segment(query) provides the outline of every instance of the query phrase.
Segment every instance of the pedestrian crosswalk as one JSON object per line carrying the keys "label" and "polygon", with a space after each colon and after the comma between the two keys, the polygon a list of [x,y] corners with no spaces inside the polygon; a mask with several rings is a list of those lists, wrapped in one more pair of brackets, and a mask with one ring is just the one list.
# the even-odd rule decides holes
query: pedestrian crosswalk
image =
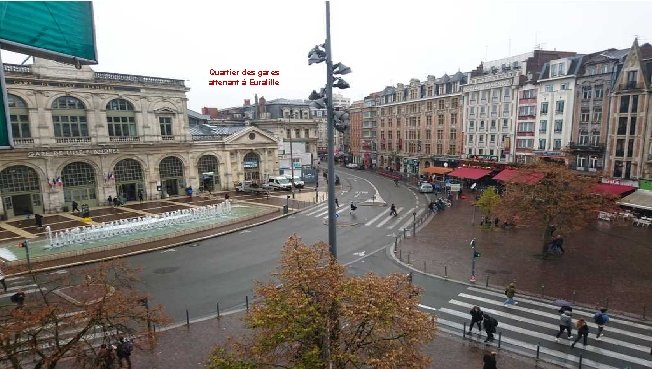
{"label": "pedestrian crosswalk", "polygon": [[[397,210],[398,216],[393,216],[389,214],[389,208],[371,207],[369,208],[373,213],[369,219],[365,219],[358,215],[358,219],[363,219],[365,223],[359,222],[367,227],[383,228],[388,229],[401,229],[411,227],[414,220],[414,214],[416,211],[416,217],[422,216],[426,209],[415,210],[414,207],[407,209],[404,207],[398,207]],[[304,213],[305,216],[323,219],[328,219],[328,205],[324,204],[316,207]],[[348,204],[337,208],[336,212],[339,216],[350,208]],[[360,212],[361,207],[360,206],[356,212]]]}
{"label": "pedestrian crosswalk", "polygon": [[[582,339],[572,349],[565,333],[561,335],[558,343],[554,338],[559,329],[559,307],[542,300],[515,297],[518,305],[503,306],[505,296],[499,292],[481,288],[469,287],[442,306],[437,308],[423,305],[423,308],[437,315],[441,330],[461,335],[465,323],[468,330],[470,321],[469,311],[476,305],[499,322],[497,331],[501,333],[501,343],[503,347],[534,356],[539,344],[539,352],[545,360],[577,367],[581,359],[582,367],[603,369],[652,368],[651,352],[652,342],[652,326],[612,315],[600,340],[596,340],[597,327],[593,320],[593,311],[577,307],[573,307],[573,324],[578,319],[585,319],[590,328],[587,346],[582,346]],[[484,341],[485,336],[476,332],[465,335],[472,340]],[[573,325],[573,333],[577,338],[575,329]],[[497,344],[497,339],[492,344]]]}

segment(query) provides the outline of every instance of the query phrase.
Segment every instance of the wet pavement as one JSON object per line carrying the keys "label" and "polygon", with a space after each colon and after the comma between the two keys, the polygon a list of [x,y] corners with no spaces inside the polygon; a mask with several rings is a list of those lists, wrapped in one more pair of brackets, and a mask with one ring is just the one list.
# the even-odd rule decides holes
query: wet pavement
{"label": "wet pavement", "polygon": [[515,280],[517,290],[552,299],[560,298],[584,304],[590,307],[603,306],[625,312],[640,318],[646,310],[652,308],[652,269],[649,264],[652,259],[652,228],[634,227],[631,223],[622,220],[613,222],[597,220],[585,229],[571,234],[563,234],[565,255],[544,260],[541,256],[542,230],[524,227],[507,230],[499,228],[489,230],[480,228],[480,211],[476,210],[474,223],[470,197],[465,199],[454,201],[453,206],[436,215],[417,235],[402,242],[399,247],[401,257],[405,262],[409,256],[412,265],[420,270],[424,270],[424,261],[426,272],[443,276],[445,271],[451,279],[468,281],[471,274],[472,251],[469,245],[472,238],[477,238],[477,249],[482,254],[476,261],[477,284],[485,285],[488,277],[489,286],[502,287]]}
{"label": "wet pavement", "polygon": [[[192,324],[188,326],[183,326],[160,333],[158,339],[158,343],[153,349],[149,348],[146,342],[140,343],[132,356],[132,368],[168,369],[177,368],[203,368],[212,348],[223,343],[230,337],[240,337],[247,332],[241,321],[244,313],[240,313]],[[484,346],[440,333],[426,349],[432,360],[431,368],[482,368],[482,356],[486,352]],[[498,368],[505,369],[548,368],[559,368],[550,364],[538,363],[532,359],[521,357],[501,350],[497,355]]]}

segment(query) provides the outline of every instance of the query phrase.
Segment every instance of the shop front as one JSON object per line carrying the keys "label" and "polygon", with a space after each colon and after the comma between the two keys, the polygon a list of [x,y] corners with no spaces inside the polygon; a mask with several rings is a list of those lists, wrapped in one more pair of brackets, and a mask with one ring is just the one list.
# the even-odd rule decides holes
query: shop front
{"label": "shop front", "polygon": [[134,201],[138,200],[138,194],[142,193],[143,197],[147,198],[146,188],[144,180],[143,170],[141,164],[137,161],[133,159],[124,159],[117,162],[113,170],[113,174],[115,179],[116,190],[116,194],[120,197],[122,201]]}
{"label": "shop front", "polygon": [[40,186],[40,179],[37,173],[33,168],[22,165],[17,165],[6,168],[0,172],[0,195],[2,196],[6,217],[11,217],[32,214],[43,214],[42,196]]}
{"label": "shop front", "polygon": [[184,193],[185,181],[183,174],[183,162],[177,157],[173,156],[169,156],[160,161],[159,168],[159,172],[161,183],[162,198],[179,195]]}

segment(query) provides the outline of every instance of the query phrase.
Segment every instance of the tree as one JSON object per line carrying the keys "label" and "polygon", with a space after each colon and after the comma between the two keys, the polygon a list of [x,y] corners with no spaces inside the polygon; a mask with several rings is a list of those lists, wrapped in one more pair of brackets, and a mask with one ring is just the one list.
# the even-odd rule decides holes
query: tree
{"label": "tree", "polygon": [[615,204],[613,197],[595,194],[592,189],[596,184],[595,178],[576,174],[564,166],[552,163],[542,162],[524,167],[509,182],[505,183],[505,188],[496,211],[502,219],[517,219],[520,224],[526,224],[536,226],[542,229],[543,253],[545,257],[547,250],[547,246],[551,239],[553,230],[567,232],[577,231],[596,219],[599,211],[613,211]]}
{"label": "tree", "polygon": [[[479,207],[488,217],[492,217],[491,216],[500,201],[500,197],[497,193],[494,187],[487,187],[483,192],[479,199],[474,204]],[[492,222],[489,222],[489,226],[491,226]]]}
{"label": "tree", "polygon": [[339,369],[367,367],[382,368],[426,368],[430,359],[420,351],[422,347],[433,339],[435,331],[434,319],[418,309],[420,289],[410,283],[407,275],[395,274],[384,277],[371,274],[363,276],[346,276],[344,267],[331,258],[326,244],[321,242],[311,246],[306,245],[296,236],[292,236],[283,247],[280,266],[274,275],[280,283],[258,283],[255,290],[258,301],[244,319],[250,333],[246,338],[215,349],[209,358],[207,368],[214,369],[290,368],[333,368]]}
{"label": "tree", "polygon": [[[136,270],[125,266],[124,262],[115,261],[83,269],[78,273],[70,273],[39,275],[31,275],[41,292],[28,295],[22,307],[8,305],[0,307],[0,352],[14,369],[29,367],[51,369],[56,367],[59,361],[65,357],[76,357],[76,368],[94,367],[92,363],[100,343],[115,343],[119,336],[132,336],[143,332],[152,324],[162,325],[169,321],[160,306],[149,307],[146,300],[147,296],[137,290]],[[149,331],[148,337],[154,339],[153,334]]]}

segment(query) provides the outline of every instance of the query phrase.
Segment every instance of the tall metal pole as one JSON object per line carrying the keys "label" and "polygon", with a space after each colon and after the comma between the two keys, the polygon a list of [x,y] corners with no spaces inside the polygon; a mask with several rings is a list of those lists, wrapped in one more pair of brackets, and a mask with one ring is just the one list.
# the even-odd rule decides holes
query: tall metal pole
{"label": "tall metal pole", "polygon": [[337,258],[336,221],[335,192],[335,178],[336,178],[334,166],[334,115],[332,101],[333,73],[332,53],[331,49],[330,28],[330,3],[326,0],[326,45],[327,83],[326,87],[327,99],[327,134],[328,138],[327,143],[328,169],[327,181],[328,203],[328,208],[329,250],[333,258]]}
{"label": "tall metal pole", "polygon": [[[293,144],[292,135],[292,128],[289,128],[290,129],[290,133],[289,137],[290,141],[290,156],[291,176],[292,176],[291,183],[291,188],[292,196],[293,200],[295,198],[294,187],[294,170],[293,155],[293,151],[292,146],[293,148],[292,142]],[[290,127],[291,126],[290,121],[292,115],[292,111],[290,111],[290,114],[288,120],[288,126]]]}

